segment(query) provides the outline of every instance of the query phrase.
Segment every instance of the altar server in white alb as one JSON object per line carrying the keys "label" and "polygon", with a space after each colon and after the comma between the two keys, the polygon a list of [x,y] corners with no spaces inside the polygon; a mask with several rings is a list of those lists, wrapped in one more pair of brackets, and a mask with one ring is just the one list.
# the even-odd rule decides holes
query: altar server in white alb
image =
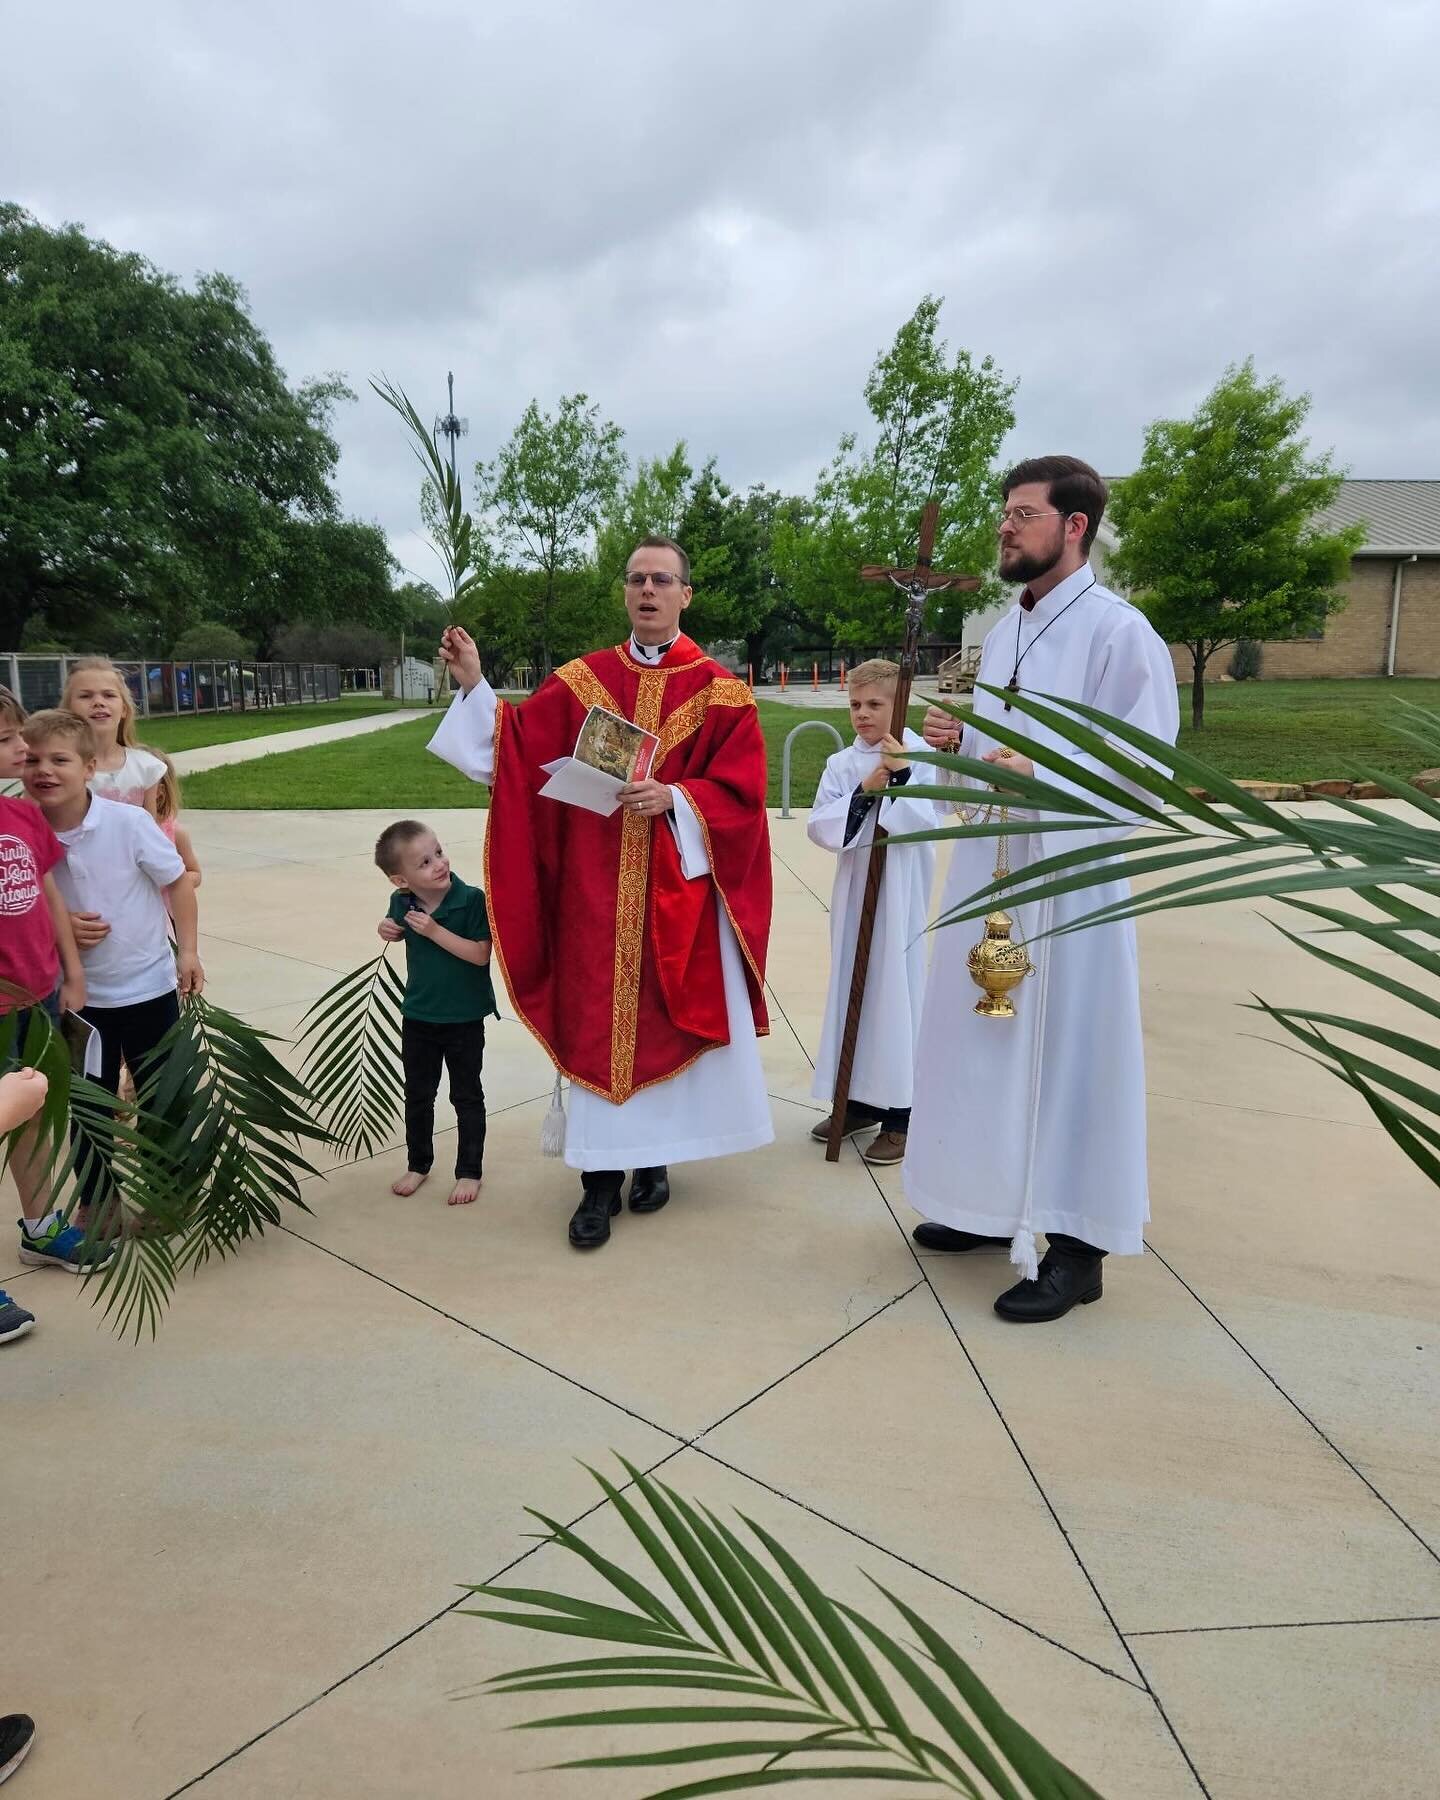
{"label": "altar server in white alb", "polygon": [[[858,664],[849,678],[849,711],[857,735],[853,744],[828,758],[806,829],[812,842],[838,855],[830,912],[831,970],[820,1050],[812,1092],[816,1098],[832,1102],[849,996],[861,908],[877,822],[890,835],[934,829],[939,822],[933,804],[904,793],[913,771],[903,749],[924,749],[924,740],[907,727],[901,744],[890,733],[899,668],[894,662],[877,659]],[[899,845],[886,853],[846,1112],[845,1135],[854,1137],[878,1124],[880,1129],[860,1154],[870,1164],[897,1164],[904,1158],[911,1107],[914,1058],[924,992],[928,903],[934,868],[933,845]],[[818,1142],[829,1139],[829,1115],[810,1132]]]}
{"label": "altar server in white alb", "polygon": [[[1020,1322],[1048,1321],[1101,1297],[1105,1254],[1141,1254],[1148,1211],[1144,1074],[1136,942],[1132,923],[1111,923],[1061,938],[1043,936],[1065,921],[1124,898],[1129,884],[1120,879],[1079,894],[1006,909],[1032,950],[1036,973],[1015,991],[1015,1019],[977,1017],[967,958],[980,926],[945,926],[936,936],[921,1025],[913,1113],[903,1173],[906,1195],[925,1220],[912,1234],[922,1249],[963,1253],[1006,1243],[1023,1278],[994,1302],[1000,1316]],[[1138,609],[1100,584],[1087,559],[1108,494],[1093,468],[1070,456],[1048,456],[1021,462],[1007,474],[998,526],[1001,576],[1026,585],[1016,605],[985,638],[979,675],[982,684],[1085,702],[1173,744],[1179,728],[1177,686],[1169,650]],[[1004,700],[976,691],[974,715],[959,741],[962,754],[997,763],[1008,753],[984,732],[986,718],[999,718],[1033,740],[1063,748],[1072,767],[1090,761]],[[1129,829],[1132,819],[1092,832],[1047,832],[1039,814],[1035,831],[1007,838],[1012,871]],[[958,905],[991,880],[996,841],[979,838],[956,841],[941,909]],[[927,744],[954,749],[957,721],[932,707],[923,724]],[[1009,766],[1026,775],[1036,772],[1030,758],[1015,754]],[[982,799],[983,790],[968,786],[956,809]],[[1049,1239],[1043,1260],[1036,1262],[1035,1235]],[[1042,768],[1041,779],[1064,788],[1066,779]]]}

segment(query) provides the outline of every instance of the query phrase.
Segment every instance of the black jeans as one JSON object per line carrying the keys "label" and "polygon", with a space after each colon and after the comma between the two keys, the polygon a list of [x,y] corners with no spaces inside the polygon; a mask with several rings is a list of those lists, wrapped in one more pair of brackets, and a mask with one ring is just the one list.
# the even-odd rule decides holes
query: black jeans
{"label": "black jeans", "polygon": [[904,1135],[908,1134],[911,1108],[907,1107],[886,1109],[853,1099],[847,1103],[847,1112],[878,1122],[883,1130]]}
{"label": "black jeans", "polygon": [[[118,1093],[122,1063],[129,1069],[137,1091],[144,1085],[150,1060],[162,1039],[180,1017],[177,993],[173,989],[155,998],[119,1007],[84,1006],[80,1015],[100,1034],[101,1066],[97,1082],[112,1093]],[[91,1206],[111,1190],[109,1148],[97,1144],[79,1183],[81,1205]]]}
{"label": "black jeans", "polygon": [[405,1079],[405,1114],[408,1169],[416,1173],[428,1173],[433,1165],[434,1104],[443,1067],[448,1068],[450,1080],[449,1096],[457,1118],[458,1136],[455,1178],[481,1178],[486,1125],[485,1105],[481,1081],[485,1036],[483,1019],[454,1023],[439,1023],[407,1018],[402,1020],[402,1055]]}

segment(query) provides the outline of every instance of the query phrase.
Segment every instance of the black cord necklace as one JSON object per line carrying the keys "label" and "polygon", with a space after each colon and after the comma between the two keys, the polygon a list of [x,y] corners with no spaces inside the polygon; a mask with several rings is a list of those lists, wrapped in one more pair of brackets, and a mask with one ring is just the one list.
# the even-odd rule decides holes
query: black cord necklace
{"label": "black cord necklace", "polygon": [[[1031,638],[1022,651],[1020,647],[1021,628],[1025,614],[1023,607],[1018,609],[1017,618],[1016,651],[1012,674],[1006,685],[1007,692],[1019,692],[1018,676],[1021,664],[1039,639],[1081,598],[1097,584],[1098,577],[1092,575],[1091,581],[1077,593],[1049,620]],[[1003,708],[1007,712],[1012,709],[1008,699]]]}

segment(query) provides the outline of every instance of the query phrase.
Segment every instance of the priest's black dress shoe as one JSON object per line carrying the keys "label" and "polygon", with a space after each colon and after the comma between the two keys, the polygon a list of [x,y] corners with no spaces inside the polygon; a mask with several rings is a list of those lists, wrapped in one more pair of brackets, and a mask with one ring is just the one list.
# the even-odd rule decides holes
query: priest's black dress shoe
{"label": "priest's black dress shoe", "polygon": [[1009,1246],[1010,1238],[986,1236],[950,1228],[937,1222],[924,1221],[912,1230],[912,1239],[916,1245],[926,1250],[952,1252],[965,1252],[981,1248]]}
{"label": "priest's black dress shoe", "polygon": [[607,1242],[611,1234],[610,1219],[621,1211],[621,1188],[624,1177],[622,1173],[583,1176],[584,1197],[570,1220],[568,1234],[571,1245],[578,1249],[596,1248]]}
{"label": "priest's black dress shoe", "polygon": [[653,1213],[664,1207],[670,1199],[670,1189],[667,1168],[663,1166],[638,1168],[634,1171],[630,1187],[628,1203],[631,1211],[637,1213]]}
{"label": "priest's black dress shoe", "polygon": [[1088,1304],[1101,1298],[1103,1253],[1098,1251],[1078,1252],[1059,1247],[1052,1241],[1040,1263],[1036,1281],[1023,1280],[997,1298],[993,1308],[1000,1316],[1014,1322],[1048,1322],[1061,1318],[1077,1304]]}

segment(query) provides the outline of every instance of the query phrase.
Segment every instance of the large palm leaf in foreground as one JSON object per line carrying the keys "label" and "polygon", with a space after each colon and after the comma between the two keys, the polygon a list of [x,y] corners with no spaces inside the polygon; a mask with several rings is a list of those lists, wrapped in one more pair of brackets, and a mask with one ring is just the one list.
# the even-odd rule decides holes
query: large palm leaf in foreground
{"label": "large palm leaf in foreground", "polygon": [[[914,757],[990,785],[1018,817],[945,827],[896,842],[1033,832],[1033,811],[1046,813],[1046,835],[1083,834],[1076,843],[980,889],[938,921],[944,927],[980,918],[1000,904],[1017,905],[1084,891],[1122,876],[1145,877],[1147,884],[1122,901],[1101,905],[1055,929],[1062,936],[1107,921],[1227,901],[1271,901],[1287,909],[1293,928],[1270,919],[1282,936],[1314,958],[1400,1002],[1417,1016],[1411,1032],[1301,1005],[1276,1005],[1255,994],[1252,1005],[1286,1032],[1301,1049],[1358,1092],[1389,1135],[1432,1182],[1440,1183],[1440,1056],[1434,1022],[1440,1018],[1440,908],[1440,800],[1366,764],[1353,771],[1409,810],[1383,811],[1348,798],[1294,810],[1264,802],[1194,756],[1085,704],[1007,693],[1000,698],[1058,734],[1072,753],[1039,743],[1000,720],[985,718],[984,734],[1033,758],[1034,779],[955,754],[917,752]],[[1440,764],[1440,715],[1397,701],[1397,730],[1431,766]],[[1381,952],[1379,960],[1359,961],[1332,946],[1345,933]],[[954,799],[954,787],[927,784],[911,790],[938,799]],[[1121,810],[1139,827],[1126,836],[1114,824]],[[958,719],[969,711],[939,700]]]}
{"label": "large palm leaf in foreground", "polygon": [[[646,1800],[682,1800],[793,1783],[866,1780],[983,1800],[1100,1800],[1097,1791],[1054,1758],[1006,1712],[943,1637],[906,1603],[875,1583],[917,1641],[904,1643],[856,1609],[828,1596],[788,1550],[760,1525],[741,1515],[739,1528],[620,1459],[630,1481],[625,1489],[591,1471],[648,1565],[642,1580],[603,1555],[564,1525],[530,1508],[554,1544],[577,1557],[619,1597],[619,1606],[538,1589],[485,1584],[467,1590],[493,1605],[464,1609],[477,1616],[569,1638],[614,1645],[619,1653],[526,1667],[490,1679],[490,1693],[517,1695],[645,1689],[700,1698],[635,1705],[607,1704],[529,1721],[517,1730],[675,1726],[691,1741],[562,1763],[568,1769],[657,1769],[723,1763],[749,1766],[653,1790]],[[698,1727],[719,1733],[708,1742],[694,1742]]]}
{"label": "large palm leaf in foreground", "polygon": [[[24,1043],[18,1042],[13,1013],[0,1020],[0,1066],[9,1059],[42,1069],[51,1083],[39,1120],[38,1166],[48,1172],[57,1194],[86,1178],[102,1149],[118,1181],[107,1202],[93,1207],[86,1238],[116,1242],[114,1260],[84,1283],[120,1333],[154,1334],[181,1271],[232,1253],[245,1241],[280,1221],[285,1204],[308,1212],[299,1181],[315,1173],[301,1145],[330,1142],[329,1133],[311,1117],[304,1088],[270,1051],[271,1037],[200,997],[185,1001],[179,1020],[160,1043],[133,1105],[117,1107],[113,1094],[72,1072],[67,1047],[40,1010],[33,1012]],[[5,1152],[14,1155],[19,1134],[11,1134]]]}

